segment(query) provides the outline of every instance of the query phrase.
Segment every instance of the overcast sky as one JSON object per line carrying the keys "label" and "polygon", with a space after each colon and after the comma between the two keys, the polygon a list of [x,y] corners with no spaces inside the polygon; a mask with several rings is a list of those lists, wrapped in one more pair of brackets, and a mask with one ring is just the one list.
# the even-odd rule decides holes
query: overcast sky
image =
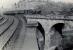
{"label": "overcast sky", "polygon": [[3,5],[4,8],[9,8],[15,3],[19,1],[20,0],[0,0],[0,9]]}
{"label": "overcast sky", "polygon": [[51,0],[53,1],[60,2],[58,1],[68,3],[73,3],[73,0]]}
{"label": "overcast sky", "polygon": [[[15,2],[19,2],[21,0],[0,0],[0,7],[4,6],[2,7],[6,8],[10,8]],[[60,1],[62,2],[71,3],[69,2],[73,3],[73,0],[53,0],[51,1],[56,1],[56,2]]]}
{"label": "overcast sky", "polygon": [[[0,10],[4,8],[7,9],[8,8],[12,8],[15,2],[16,3],[17,3],[21,0],[0,0]],[[53,0],[51,1],[60,2],[61,1],[62,2],[69,3],[73,3],[73,0]]]}

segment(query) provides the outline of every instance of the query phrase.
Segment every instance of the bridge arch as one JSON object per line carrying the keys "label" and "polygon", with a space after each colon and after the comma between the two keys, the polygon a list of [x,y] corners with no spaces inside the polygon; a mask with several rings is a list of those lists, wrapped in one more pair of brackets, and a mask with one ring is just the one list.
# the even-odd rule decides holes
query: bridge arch
{"label": "bridge arch", "polygon": [[39,50],[44,50],[45,42],[45,31],[42,25],[40,25],[42,24],[38,22],[38,26],[36,28],[36,33],[37,31],[36,35],[38,47]]}
{"label": "bridge arch", "polygon": [[51,28],[51,31],[52,29],[55,33],[57,31],[62,37],[62,30],[64,29],[65,23],[58,23],[54,24]]}
{"label": "bridge arch", "polygon": [[58,46],[62,43],[61,42],[63,35],[62,30],[64,29],[65,23],[57,23],[53,25],[50,30],[52,34],[51,33],[50,40],[50,47],[53,46]]}

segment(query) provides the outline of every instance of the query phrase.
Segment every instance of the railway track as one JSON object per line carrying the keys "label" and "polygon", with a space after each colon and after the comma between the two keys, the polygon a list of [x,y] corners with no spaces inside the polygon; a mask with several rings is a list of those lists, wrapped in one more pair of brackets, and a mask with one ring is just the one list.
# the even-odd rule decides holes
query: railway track
{"label": "railway track", "polygon": [[5,21],[1,23],[0,28],[0,50],[4,49],[3,48],[7,43],[13,34],[17,27],[19,21],[13,17],[7,17],[7,18],[3,20]]}

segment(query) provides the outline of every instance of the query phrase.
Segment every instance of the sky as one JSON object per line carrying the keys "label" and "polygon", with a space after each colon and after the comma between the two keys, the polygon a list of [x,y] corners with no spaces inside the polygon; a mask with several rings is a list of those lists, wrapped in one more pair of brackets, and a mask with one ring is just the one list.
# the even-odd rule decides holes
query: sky
{"label": "sky", "polygon": [[[13,8],[14,3],[17,3],[21,0],[0,0],[0,10],[9,9]],[[73,0],[50,0],[52,1],[59,2],[72,3],[73,3]]]}
{"label": "sky", "polygon": [[73,3],[73,0],[53,0],[51,1],[60,2],[71,3]]}
{"label": "sky", "polygon": [[7,10],[7,9],[11,9],[13,7],[14,3],[17,3],[21,0],[0,0],[0,13]]}
{"label": "sky", "polygon": [[4,6],[2,7],[6,8],[10,8],[13,4],[18,2],[20,0],[0,0],[0,7]]}
{"label": "sky", "polygon": [[[13,4],[20,1],[21,0],[0,0],[0,9],[2,7],[6,8],[10,8]],[[73,3],[73,0],[53,0],[51,1],[59,2],[59,1],[67,3]]]}

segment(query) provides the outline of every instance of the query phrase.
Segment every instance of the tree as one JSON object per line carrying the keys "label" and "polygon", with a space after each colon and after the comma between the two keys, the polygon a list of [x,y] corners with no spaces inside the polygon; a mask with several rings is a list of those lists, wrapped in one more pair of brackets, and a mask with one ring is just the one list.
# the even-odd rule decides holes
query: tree
{"label": "tree", "polygon": [[42,5],[38,5],[36,9],[41,11],[42,13],[40,14],[45,15],[51,15],[49,14],[56,15],[62,15],[66,17],[69,16],[73,16],[73,4],[69,4],[61,3],[48,2],[46,4]]}
{"label": "tree", "polygon": [[61,10],[60,15],[64,15],[65,17],[69,16],[73,16],[73,4],[66,4],[68,5],[64,5],[62,8],[62,12]]}
{"label": "tree", "polygon": [[38,5],[36,6],[36,10],[41,10],[42,13],[40,14],[45,15],[52,14],[53,15],[57,15],[57,12],[58,14],[60,10],[61,12],[61,4],[60,4],[53,2],[47,2],[46,4]]}

